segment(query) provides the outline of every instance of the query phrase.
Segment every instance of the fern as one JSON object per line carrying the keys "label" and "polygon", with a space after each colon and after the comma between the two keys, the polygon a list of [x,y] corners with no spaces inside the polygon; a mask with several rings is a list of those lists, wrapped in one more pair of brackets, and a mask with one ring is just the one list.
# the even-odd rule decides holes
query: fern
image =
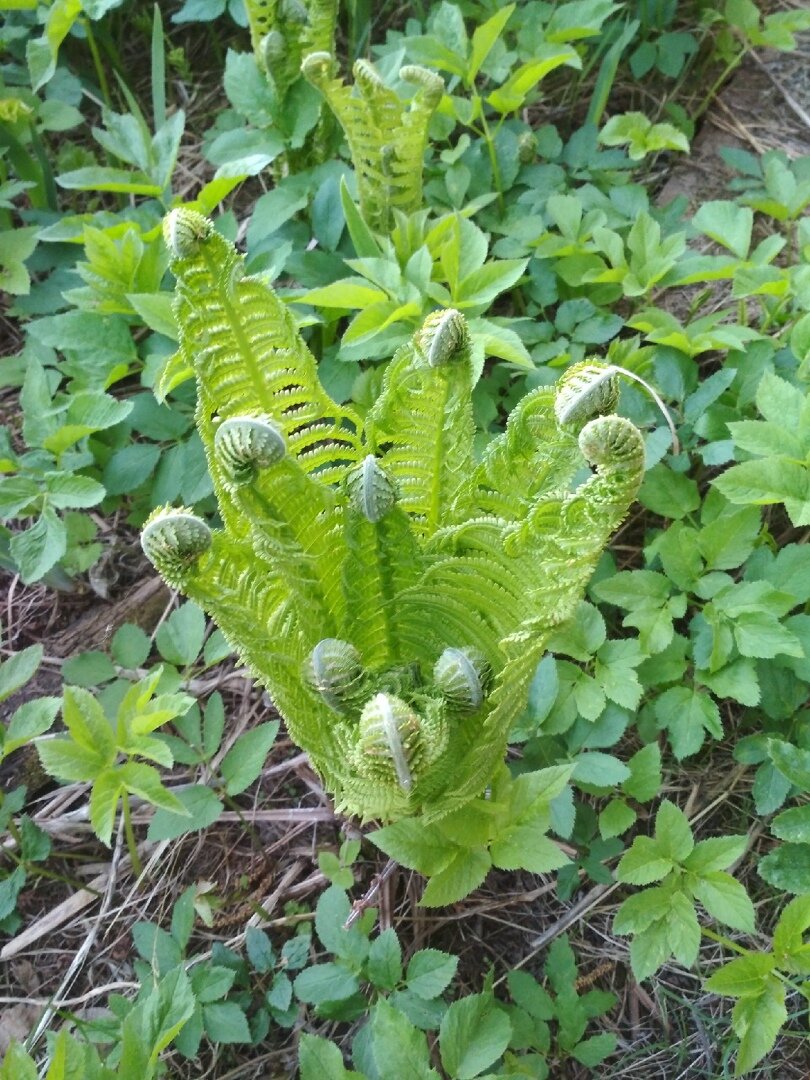
{"label": "fern", "polygon": [[417,86],[417,91],[410,103],[403,102],[382,80],[370,63],[361,59],[354,63],[355,88],[348,86],[334,74],[335,64],[329,50],[311,53],[303,62],[302,73],[323,95],[344,131],[356,173],[362,213],[371,230],[386,234],[390,231],[395,208],[409,214],[422,206],[422,171],[424,154],[427,144],[429,121],[444,92],[444,81],[435,73],[414,65],[403,67],[399,74],[403,80]]}
{"label": "fern", "polygon": [[245,0],[246,9],[254,53],[259,64],[264,68],[278,95],[281,99],[300,75],[302,61],[312,52],[332,51],[334,47],[338,0]]}
{"label": "fern", "polygon": [[[165,231],[178,283],[176,305],[181,360],[195,371],[199,392],[197,417],[224,526],[213,531],[187,508],[155,510],[143,529],[143,549],[166,580],[207,609],[285,717],[292,737],[306,749],[340,809],[368,819],[420,815],[435,820],[480,794],[502,760],[510,727],[524,706],[527,688],[550,634],[572,615],[607,539],[627,513],[641,480],[644,461],[642,436],[628,420],[610,414],[616,399],[616,372],[592,361],[572,368],[555,388],[541,388],[525,398],[477,466],[472,459],[472,378],[468,331],[461,313],[437,311],[391,361],[380,396],[363,424],[353,410],[333,403],[318,381],[316,365],[284,305],[264,281],[244,275],[243,260],[204,217],[177,209],[166,218]],[[588,462],[596,469],[589,479],[572,490],[572,478]]]}

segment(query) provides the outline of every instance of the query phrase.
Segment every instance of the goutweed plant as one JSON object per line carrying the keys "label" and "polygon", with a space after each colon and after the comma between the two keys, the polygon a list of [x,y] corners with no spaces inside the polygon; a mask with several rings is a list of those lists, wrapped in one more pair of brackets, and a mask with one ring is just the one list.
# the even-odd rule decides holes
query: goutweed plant
{"label": "goutweed plant", "polygon": [[[288,311],[265,282],[244,273],[243,260],[202,215],[175,209],[164,224],[178,282],[176,308],[182,354],[197,374],[199,424],[224,528],[215,531],[187,508],[160,507],[149,517],[142,534],[143,549],[165,579],[209,611],[252,672],[269,690],[294,739],[306,749],[340,809],[365,819],[439,818],[479,795],[493,775],[550,633],[571,616],[609,536],[625,516],[641,481],[644,465],[643,437],[630,421],[611,414],[618,394],[613,370],[592,361],[569,369],[556,388],[539,388],[525,397],[477,465],[473,456],[472,382],[468,330],[463,316],[453,309],[436,311],[390,362],[380,397],[366,417],[332,402],[319,383],[316,366]],[[571,481],[587,462],[597,470],[571,491]]]}

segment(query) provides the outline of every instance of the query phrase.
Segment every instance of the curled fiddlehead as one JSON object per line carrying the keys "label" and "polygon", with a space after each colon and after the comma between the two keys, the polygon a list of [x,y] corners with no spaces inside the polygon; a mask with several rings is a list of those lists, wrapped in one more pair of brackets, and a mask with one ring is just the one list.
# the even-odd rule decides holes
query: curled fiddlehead
{"label": "curled fiddlehead", "polygon": [[581,425],[596,415],[604,415],[613,411],[618,400],[619,389],[616,369],[611,366],[592,361],[586,360],[569,368],[563,377],[555,397],[554,410],[558,423],[562,425],[570,424]]}
{"label": "curled fiddlehead", "polygon": [[490,674],[489,664],[481,652],[472,648],[461,649],[449,647],[444,650],[434,666],[433,673],[434,682],[450,705],[461,711],[474,712],[479,709],[483,701]]}
{"label": "curled fiddlehead", "polygon": [[169,507],[160,507],[151,514],[144,526],[141,535],[142,548],[147,557],[168,583],[179,589],[189,569],[211,547],[212,533],[204,521],[185,508],[175,510]]}
{"label": "curled fiddlehead", "polygon": [[330,707],[338,711],[343,711],[351,702],[356,702],[363,685],[365,673],[359,652],[351,643],[335,638],[327,638],[319,642],[310,653],[305,666],[305,676],[310,685],[319,693]]}
{"label": "curled fiddlehead", "polygon": [[222,422],[216,430],[214,440],[215,450],[224,470],[235,483],[246,483],[254,477],[257,470],[267,468],[281,460],[286,452],[286,443],[280,429],[269,418],[241,416],[230,418]]}
{"label": "curled fiddlehead", "polygon": [[419,354],[423,356],[431,367],[442,367],[469,357],[470,340],[469,331],[466,320],[461,313],[451,308],[439,310],[430,314],[414,336],[414,345]]}
{"label": "curled fiddlehead", "polygon": [[381,520],[394,504],[396,499],[396,491],[394,483],[384,469],[380,467],[374,455],[367,455],[361,463],[348,474],[346,483],[352,507],[368,521],[375,524]]}

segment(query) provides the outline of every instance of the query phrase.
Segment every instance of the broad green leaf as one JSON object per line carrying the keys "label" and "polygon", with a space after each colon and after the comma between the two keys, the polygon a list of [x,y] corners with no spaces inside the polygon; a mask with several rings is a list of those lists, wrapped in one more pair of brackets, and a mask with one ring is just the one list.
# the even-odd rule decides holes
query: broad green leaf
{"label": "broad green leaf", "polygon": [[718,706],[706,692],[681,686],[671,688],[655,700],[654,707],[659,727],[667,729],[674,754],[680,760],[697,752],[703,744],[706,730],[716,738],[722,738],[723,732]]}
{"label": "broad green leaf", "polygon": [[146,661],[151,650],[151,641],[148,635],[138,626],[131,623],[126,623],[119,627],[113,636],[110,647],[113,658],[117,664],[126,669],[136,669],[141,667]]}
{"label": "broad green leaf", "polygon": [[203,1020],[206,1032],[211,1040],[216,1043],[230,1044],[237,1043],[250,1043],[252,1039],[246,1015],[240,1006],[235,1002],[216,1002],[203,1006]]}
{"label": "broad green leaf", "polygon": [[349,1074],[344,1065],[342,1055],[338,1047],[324,1037],[302,1032],[300,1037],[298,1057],[300,1072],[300,1080],[345,1080]]}
{"label": "broad green leaf", "polygon": [[61,699],[54,697],[43,697],[26,702],[17,709],[12,716],[5,734],[5,739],[0,745],[0,756],[7,755],[49,730],[55,719],[61,706]]}
{"label": "broad green leaf", "polygon": [[226,790],[229,795],[239,794],[258,778],[264,767],[265,760],[278,734],[279,721],[273,721],[263,724],[242,734],[227,753],[222,761],[221,773],[226,785]]}
{"label": "broad green leaf", "polygon": [[90,800],[90,820],[94,831],[100,840],[108,846],[110,845],[118,803],[125,789],[117,768],[105,768],[94,778]]}
{"label": "broad green leaf", "polygon": [[703,203],[693,217],[692,224],[704,234],[731,251],[740,259],[746,259],[750,247],[753,224],[753,211],[748,207],[744,207],[727,200],[717,200]]}
{"label": "broad green leaf", "polygon": [[580,1063],[592,1069],[600,1063],[615,1050],[617,1043],[617,1036],[612,1033],[605,1032],[585,1039],[578,1043],[571,1051],[572,1056]]}
{"label": "broad green leaf", "polygon": [[630,779],[631,775],[630,769],[616,757],[599,751],[588,751],[578,755],[572,777],[574,782],[602,787],[612,787]]}
{"label": "broad green leaf", "polygon": [[405,818],[391,825],[386,826],[371,833],[368,838],[387,855],[401,864],[428,876],[435,875],[450,863],[458,849],[449,843],[435,827],[431,826],[426,827],[414,818]]}
{"label": "broad green leaf", "polygon": [[743,856],[747,845],[747,836],[722,836],[702,840],[697,843],[691,853],[683,862],[684,867],[690,871],[700,876],[706,873],[727,869],[732,863]]}
{"label": "broad green leaf", "polygon": [[205,785],[198,784],[178,791],[177,798],[184,812],[176,812],[169,809],[159,808],[150,822],[147,837],[152,842],[171,839],[207,828],[218,819],[223,809],[222,803],[213,791]]}
{"label": "broad green leaf", "polygon": [[74,508],[87,508],[95,505],[103,499],[105,492],[103,485],[88,477],[75,474],[49,474],[47,479],[48,497],[51,504],[59,509]]}
{"label": "broad green leaf", "polygon": [[760,860],[758,870],[761,877],[771,885],[785,892],[796,894],[810,894],[810,844],[781,844]]}
{"label": "broad green leaf", "polygon": [[640,802],[646,802],[655,797],[662,785],[661,762],[661,753],[657,743],[652,742],[635,753],[627,763],[630,771],[630,777],[622,782],[621,788],[626,795]]}
{"label": "broad green leaf", "polygon": [[509,971],[507,978],[510,994],[515,1003],[530,1016],[537,1020],[546,1021],[553,1019],[556,1013],[555,1004],[548,992],[528,973],[518,969]]}
{"label": "broad green leaf", "polygon": [[492,860],[488,851],[483,848],[457,850],[448,865],[432,876],[419,903],[425,907],[438,907],[453,903],[467,896],[482,884],[492,864]]}
{"label": "broad green leaf", "polygon": [[782,912],[773,933],[773,950],[777,965],[786,966],[790,969],[806,975],[810,969],[810,952],[804,938],[810,924],[810,896],[800,896],[789,902]]}
{"label": "broad green leaf", "polygon": [[691,478],[681,473],[674,472],[663,464],[658,464],[647,472],[638,499],[645,506],[662,517],[670,519],[678,519],[698,509],[701,500],[696,482]]}
{"label": "broad green leaf", "polygon": [[38,669],[43,655],[43,645],[32,645],[12,655],[0,664],[0,702],[4,700],[30,680]]}
{"label": "broad green leaf", "polygon": [[620,836],[634,824],[637,816],[635,811],[622,799],[612,799],[600,812],[598,821],[600,834],[604,839]]}
{"label": "broad green leaf", "polygon": [[67,549],[67,537],[65,525],[47,505],[34,525],[21,532],[14,533],[10,541],[9,547],[11,555],[19,569],[20,577],[24,584],[30,584],[40,579],[63,557]]}
{"label": "broad green leaf", "polygon": [[616,934],[634,934],[646,930],[659,920],[664,920],[668,917],[672,901],[672,889],[668,887],[652,887],[630,896],[620,906],[614,919],[613,929]]}
{"label": "broad green leaf", "polygon": [[742,997],[732,1011],[732,1026],[741,1040],[735,1064],[735,1076],[740,1076],[751,1070],[774,1046],[778,1034],[788,1017],[785,1001],[785,985],[774,977],[768,977],[762,994],[757,997]]}
{"label": "broad green leaf", "polygon": [[103,191],[154,197],[161,197],[162,188],[141,172],[117,168],[97,166],[90,166],[64,173],[56,178],[57,183],[65,189],[88,191]]}
{"label": "broad green leaf", "polygon": [[0,1066],[0,1080],[37,1080],[37,1069],[34,1061],[26,1052],[21,1044],[13,1039]]}
{"label": "broad green leaf", "polygon": [[640,981],[647,978],[660,968],[669,958],[671,951],[666,920],[661,919],[655,922],[646,929],[636,934],[631,942],[630,947],[631,968],[636,979]]}
{"label": "broad green leaf", "polygon": [[683,811],[675,804],[669,800],[663,800],[656,816],[655,831],[655,843],[660,853],[675,862],[681,862],[687,858],[694,848],[694,842],[690,825]]}
{"label": "broad green leaf", "polygon": [[439,1042],[442,1064],[446,1071],[458,1080],[471,1080],[495,1062],[507,1048],[511,1034],[511,1026],[507,1015],[496,1008],[492,994],[482,993],[469,995],[453,1003],[448,1010],[442,1022],[439,1035]]}
{"label": "broad green leaf", "polygon": [[68,686],[64,689],[62,715],[65,725],[72,739],[80,746],[111,764],[115,755],[115,743],[113,730],[98,700],[86,689]]}
{"label": "broad green leaf", "polygon": [[129,761],[116,767],[116,771],[122,784],[132,793],[157,807],[165,809],[181,815],[187,812],[184,806],[175,795],[163,786],[158,770],[152,766],[139,762]]}
{"label": "broad green leaf", "polygon": [[673,868],[672,860],[662,854],[656,842],[647,836],[636,837],[628,851],[624,854],[617,867],[617,880],[631,884],[646,885],[664,878]]}
{"label": "broad green leaf", "polygon": [[370,980],[377,988],[385,990],[393,990],[402,979],[402,960],[401,947],[395,930],[389,927],[371,942],[367,962],[367,972]]}
{"label": "broad green leaf", "polygon": [[810,843],[810,805],[804,805],[786,810],[776,816],[771,823],[771,831],[779,838],[786,841],[803,844]]}
{"label": "broad green leaf", "polygon": [[295,993],[300,1001],[310,1004],[320,1004],[331,1001],[341,1001],[353,996],[359,989],[359,982],[356,976],[340,964],[332,963],[314,964],[302,971],[296,978],[294,984]]}
{"label": "broad green leaf", "polygon": [[372,1010],[370,1022],[373,1040],[373,1052],[380,1076],[388,1075],[407,1080],[439,1080],[439,1075],[430,1066],[430,1053],[425,1035],[410,1023],[405,1015],[390,1005],[385,999],[381,997]]}
{"label": "broad green leaf", "polygon": [[766,420],[784,427],[791,431],[801,433],[804,425],[802,421],[806,411],[806,398],[804,392],[777,375],[766,371],[763,375],[756,392],[756,406]]}
{"label": "broad green leaf", "polygon": [[776,738],[770,738],[767,745],[767,753],[774,766],[788,779],[803,791],[810,791],[810,751],[802,749],[792,744]]}
{"label": "broad green leaf", "polygon": [[428,1000],[438,997],[453,979],[458,963],[458,957],[435,949],[423,949],[414,954],[408,964],[405,979],[408,989],[421,998]]}
{"label": "broad green leaf", "polygon": [[732,876],[722,871],[707,871],[701,875],[699,882],[691,887],[692,893],[712,917],[726,926],[748,933],[753,933],[755,926],[755,913],[753,905],[743,885],[735,880]]}
{"label": "broad green leaf", "polygon": [[310,290],[302,295],[295,298],[296,303],[312,304],[317,307],[336,309],[351,309],[364,308],[373,303],[384,301],[388,298],[386,293],[360,278],[346,278],[323,287]]}
{"label": "broad green leaf", "polygon": [[700,944],[701,933],[694,906],[690,899],[683,892],[674,892],[669,913],[664,921],[667,928],[669,946],[675,958],[688,969],[696,962]]}
{"label": "broad green leaf", "polygon": [[559,868],[571,862],[560,847],[535,826],[527,824],[510,828],[491,845],[490,850],[492,863],[499,868],[510,870],[521,868],[536,874],[543,874]]}
{"label": "broad green leaf", "polygon": [[761,994],[764,983],[775,967],[775,957],[771,954],[751,953],[747,955],[736,958],[713,973],[706,983],[706,988],[714,993],[735,997],[757,997]]}
{"label": "broad green leaf", "polygon": [[164,659],[179,667],[184,667],[193,663],[197,659],[202,648],[206,625],[205,615],[195,603],[187,602],[172,613],[159,629],[156,636],[156,644]]}
{"label": "broad green leaf", "polygon": [[83,781],[91,781],[104,767],[106,762],[95,749],[88,749],[73,742],[69,738],[55,737],[57,738],[46,737],[38,740],[36,744],[38,753],[44,769],[48,774],[66,782]]}
{"label": "broad green leaf", "polygon": [[471,86],[495,43],[497,41],[515,9],[516,5],[512,3],[504,7],[475,29],[473,33],[470,53],[465,81],[467,86]]}
{"label": "broad green leaf", "polygon": [[506,81],[489,95],[487,101],[496,111],[502,114],[513,112],[521,108],[527,97],[538,83],[557,67],[564,65],[581,68],[581,61],[575,50],[566,45],[540,44],[534,49],[534,58],[515,69]]}

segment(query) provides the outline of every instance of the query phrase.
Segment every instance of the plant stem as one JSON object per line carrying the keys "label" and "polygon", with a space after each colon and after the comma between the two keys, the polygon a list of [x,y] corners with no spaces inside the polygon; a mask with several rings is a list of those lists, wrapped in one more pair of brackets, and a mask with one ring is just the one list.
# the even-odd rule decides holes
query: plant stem
{"label": "plant stem", "polygon": [[131,861],[133,871],[136,877],[140,877],[143,873],[143,869],[137,849],[137,844],[132,823],[131,814],[131,810],[128,791],[123,793],[123,806],[124,826],[127,846]]}
{"label": "plant stem", "polygon": [[90,49],[93,60],[95,70],[101,92],[107,108],[112,109],[112,103],[109,90],[109,86],[103,66],[94,33],[89,19],[85,18],[82,21],[87,37],[88,45]]}

